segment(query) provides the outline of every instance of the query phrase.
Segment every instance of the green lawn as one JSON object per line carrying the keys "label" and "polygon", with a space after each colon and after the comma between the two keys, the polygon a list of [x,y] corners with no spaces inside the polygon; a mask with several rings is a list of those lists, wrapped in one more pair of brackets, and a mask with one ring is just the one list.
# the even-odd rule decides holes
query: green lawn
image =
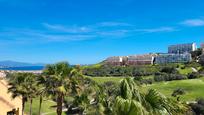
{"label": "green lawn", "polygon": [[112,81],[116,83],[119,83],[120,81],[121,80],[125,77],[89,77],[98,83],[102,84],[102,83],[110,81]]}
{"label": "green lawn", "polygon": [[[41,114],[42,113],[50,113],[45,115],[56,115],[56,109],[51,106],[55,106],[56,104],[56,103],[50,100],[44,100],[42,104]],[[40,99],[37,98],[33,99],[33,103],[32,107],[33,113],[32,111],[33,115],[38,115],[39,105],[39,100]],[[28,113],[29,113],[29,109],[30,105],[28,101],[25,106],[25,112]]]}
{"label": "green lawn", "polygon": [[188,67],[183,69],[179,68],[178,69],[179,73],[185,75],[186,75],[193,72],[192,68],[190,67]]}
{"label": "green lawn", "polygon": [[98,68],[102,66],[102,63],[97,63],[99,64],[87,65],[81,67],[82,69],[89,68]]}
{"label": "green lawn", "polygon": [[[143,85],[141,88],[144,90],[146,90],[150,88],[156,89],[160,92],[169,97],[173,97],[171,95],[174,90],[178,88],[183,88],[186,92],[186,94],[181,97],[181,100],[188,101],[192,101],[196,99],[196,98],[203,97],[204,99],[204,77],[203,77],[199,79],[183,80],[178,80],[174,81],[164,82],[155,83],[151,85]],[[99,83],[103,83],[108,81],[112,81],[117,83],[121,82],[119,81],[125,77],[90,77],[94,80]],[[153,76],[148,76],[151,77]]]}
{"label": "green lawn", "polygon": [[169,97],[171,97],[172,92],[176,89],[179,88],[183,88],[186,92],[186,94],[181,97],[182,100],[187,101],[192,101],[196,99],[196,98],[203,97],[204,99],[204,78],[200,78],[200,79],[182,80],[166,82],[155,83],[151,85],[146,85],[141,88],[145,88],[146,89],[151,88],[156,89],[160,92],[164,94]]}

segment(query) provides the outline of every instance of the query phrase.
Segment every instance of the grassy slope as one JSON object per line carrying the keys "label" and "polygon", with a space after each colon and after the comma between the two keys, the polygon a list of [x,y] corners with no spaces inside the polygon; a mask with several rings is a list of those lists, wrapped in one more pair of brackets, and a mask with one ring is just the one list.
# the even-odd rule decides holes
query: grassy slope
{"label": "grassy slope", "polygon": [[102,66],[102,63],[98,63],[96,64],[90,65],[86,65],[81,67],[82,69],[89,68],[98,68]]}
{"label": "grassy slope", "polygon": [[184,75],[188,75],[188,74],[193,72],[192,68],[190,67],[188,67],[184,69],[178,68],[179,73]]}
{"label": "grassy slope", "polygon": [[[41,114],[42,113],[51,113],[46,115],[56,115],[56,111],[54,107],[53,109],[51,106],[55,106],[56,104],[57,103],[48,100],[44,100],[42,104]],[[32,111],[33,115],[38,115],[39,104],[39,100],[40,99],[37,98],[33,99],[33,107],[32,105],[33,113]],[[29,113],[29,109],[30,105],[28,101],[25,106],[25,112],[28,113]]]}
{"label": "grassy slope", "polygon": [[109,81],[113,81],[114,82],[119,83],[121,79],[125,78],[123,77],[89,77],[92,79],[97,82],[101,84],[102,83]]}
{"label": "grassy slope", "polygon": [[203,97],[204,99],[204,78],[200,78],[200,79],[182,80],[166,82],[157,83],[150,85],[143,86],[143,88],[147,88],[145,89],[151,88],[156,89],[162,93],[169,97],[171,97],[172,92],[176,89],[179,88],[184,88],[182,89],[186,90],[186,94],[182,96],[181,97],[182,100],[187,101],[192,101],[196,99],[196,98]]}
{"label": "grassy slope", "polygon": [[[145,85],[141,87],[143,89],[141,90],[146,90],[150,88],[156,89],[160,92],[164,94],[169,97],[171,97],[172,92],[176,89],[179,88],[184,88],[182,89],[186,90],[186,94],[181,97],[181,100],[190,101],[192,101],[196,99],[196,98],[203,97],[204,99],[204,78],[199,78],[201,79],[182,80],[173,81],[165,82],[155,83],[151,85]],[[92,77],[92,79],[99,83],[103,83],[109,81],[113,81],[119,83],[120,80],[124,78],[125,77]]]}

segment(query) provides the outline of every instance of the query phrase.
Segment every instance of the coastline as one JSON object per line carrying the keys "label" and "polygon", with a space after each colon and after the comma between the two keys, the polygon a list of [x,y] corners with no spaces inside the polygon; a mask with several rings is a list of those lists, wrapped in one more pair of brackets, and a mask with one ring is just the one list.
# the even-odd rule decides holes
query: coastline
{"label": "coastline", "polygon": [[24,73],[31,73],[38,74],[42,73],[42,72],[44,68],[44,66],[26,66],[22,67],[14,67],[0,68],[0,72],[7,73],[17,73],[15,72]]}
{"label": "coastline", "polygon": [[0,78],[5,78],[6,77],[6,73],[27,73],[40,74],[44,71],[42,70],[0,70]]}

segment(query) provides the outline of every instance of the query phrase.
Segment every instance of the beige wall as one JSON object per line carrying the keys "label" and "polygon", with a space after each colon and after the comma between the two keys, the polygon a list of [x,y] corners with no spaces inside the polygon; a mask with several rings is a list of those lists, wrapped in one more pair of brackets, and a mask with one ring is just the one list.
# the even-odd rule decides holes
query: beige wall
{"label": "beige wall", "polygon": [[20,115],[21,115],[22,103],[21,98],[12,99],[11,96],[12,95],[7,93],[8,91],[8,86],[6,80],[4,80],[4,79],[0,77],[0,115],[6,115],[8,111],[10,111],[15,108],[19,108],[20,112]]}

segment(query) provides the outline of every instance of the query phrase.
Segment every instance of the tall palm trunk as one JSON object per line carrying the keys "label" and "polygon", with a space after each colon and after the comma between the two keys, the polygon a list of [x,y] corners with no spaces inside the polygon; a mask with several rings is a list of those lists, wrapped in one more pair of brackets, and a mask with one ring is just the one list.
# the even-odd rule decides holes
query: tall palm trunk
{"label": "tall palm trunk", "polygon": [[24,115],[24,111],[25,103],[25,98],[23,96],[22,103],[22,115]]}
{"label": "tall palm trunk", "polygon": [[40,96],[40,99],[39,110],[38,114],[41,115],[41,111],[42,101],[42,96]]}
{"label": "tall palm trunk", "polygon": [[32,115],[32,97],[30,100],[30,115]]}
{"label": "tall palm trunk", "polygon": [[59,93],[57,99],[57,115],[61,115],[62,114],[62,110],[63,98],[63,94],[61,93]]}

